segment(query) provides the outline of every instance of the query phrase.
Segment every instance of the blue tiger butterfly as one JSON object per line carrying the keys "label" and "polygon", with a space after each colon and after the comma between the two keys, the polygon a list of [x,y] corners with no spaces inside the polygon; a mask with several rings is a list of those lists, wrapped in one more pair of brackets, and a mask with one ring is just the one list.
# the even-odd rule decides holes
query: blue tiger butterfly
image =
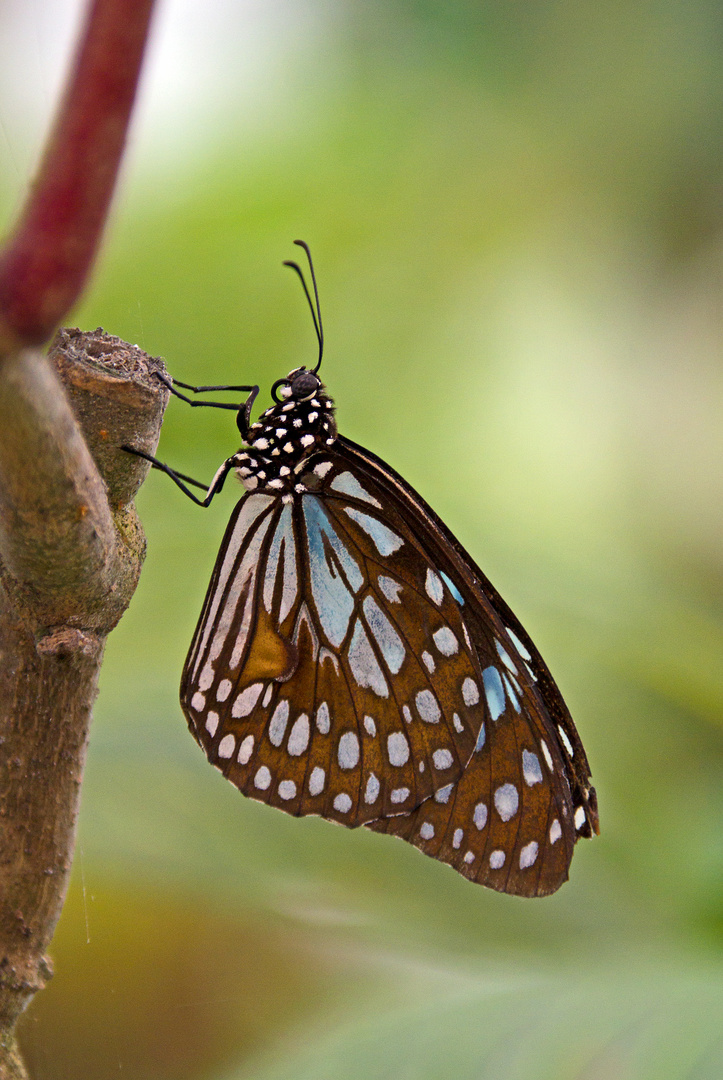
{"label": "blue tiger butterfly", "polygon": [[[298,367],[272,386],[274,405],[250,423],[258,386],[193,386],[159,376],[171,393],[192,405],[234,409],[244,447],[225,461],[208,488],[140,450],[124,446],[167,474],[198,505],[207,506],[233,470],[246,490],[229,521],[182,675],[181,704],[191,731],[211,762],[244,794],[297,816],[315,814],[351,827],[364,826],[402,838],[476,882],[503,892],[533,897],[553,893],[567,878],[575,842],[599,832],[596,797],[585,752],[565,703],[540,654],[514,614],[435,512],[388,464],[337,432],[333,403],[319,377],[324,341],[315,270],[306,243],[296,240],[308,257],[314,303],[298,263],[287,262],[301,280],[320,346],[315,368]],[[198,393],[229,390],[249,393],[241,405],[191,399],[176,388]],[[205,489],[200,499],[186,485]]]}

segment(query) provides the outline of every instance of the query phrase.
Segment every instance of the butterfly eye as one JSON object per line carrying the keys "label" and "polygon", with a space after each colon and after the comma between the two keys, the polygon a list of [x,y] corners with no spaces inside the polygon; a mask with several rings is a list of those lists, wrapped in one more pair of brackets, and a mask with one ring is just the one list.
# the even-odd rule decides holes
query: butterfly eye
{"label": "butterfly eye", "polygon": [[290,389],[290,396],[295,399],[299,400],[316,393],[321,388],[321,383],[318,377],[312,372],[302,372],[293,379]]}

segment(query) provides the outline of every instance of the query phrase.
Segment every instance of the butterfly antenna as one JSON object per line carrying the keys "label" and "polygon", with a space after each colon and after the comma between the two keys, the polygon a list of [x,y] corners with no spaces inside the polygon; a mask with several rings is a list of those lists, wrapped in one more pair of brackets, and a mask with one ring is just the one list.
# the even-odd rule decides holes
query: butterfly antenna
{"label": "butterfly antenna", "polygon": [[303,248],[307,256],[313,285],[316,306],[314,307],[302,270],[295,261],[284,261],[283,265],[290,267],[297,273],[301,282],[311,313],[319,345],[318,363],[313,370],[314,373],[318,372],[323,358],[324,338],[317,284],[312,259],[308,245],[304,241],[296,240],[295,244]]}

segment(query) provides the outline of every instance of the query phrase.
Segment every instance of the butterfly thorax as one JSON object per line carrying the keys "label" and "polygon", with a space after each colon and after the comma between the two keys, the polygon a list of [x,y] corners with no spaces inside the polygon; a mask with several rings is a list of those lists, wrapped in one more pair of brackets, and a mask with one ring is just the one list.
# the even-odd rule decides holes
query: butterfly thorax
{"label": "butterfly thorax", "polygon": [[333,445],[337,432],[334,417],[334,404],[317,376],[304,368],[293,369],[282,383],[277,404],[266,410],[250,428],[248,445],[233,456],[237,474],[247,491],[269,491],[276,494],[292,492],[298,485],[298,475],[311,455]]}

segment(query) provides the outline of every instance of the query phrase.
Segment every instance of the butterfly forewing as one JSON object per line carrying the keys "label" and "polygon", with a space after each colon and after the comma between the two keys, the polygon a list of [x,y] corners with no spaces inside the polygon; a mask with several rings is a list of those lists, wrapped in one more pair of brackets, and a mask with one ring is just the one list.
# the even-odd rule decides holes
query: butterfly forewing
{"label": "butterfly forewing", "polygon": [[249,495],[235,514],[224,541],[185,669],[181,699],[191,726],[208,755],[243,792],[297,814],[317,813],[351,825],[407,812],[460,777],[476,743],[483,716],[480,670],[455,598],[406,522],[397,514],[381,514],[381,491],[370,477],[363,484],[329,454],[301,474],[300,491],[284,500],[264,494]]}

